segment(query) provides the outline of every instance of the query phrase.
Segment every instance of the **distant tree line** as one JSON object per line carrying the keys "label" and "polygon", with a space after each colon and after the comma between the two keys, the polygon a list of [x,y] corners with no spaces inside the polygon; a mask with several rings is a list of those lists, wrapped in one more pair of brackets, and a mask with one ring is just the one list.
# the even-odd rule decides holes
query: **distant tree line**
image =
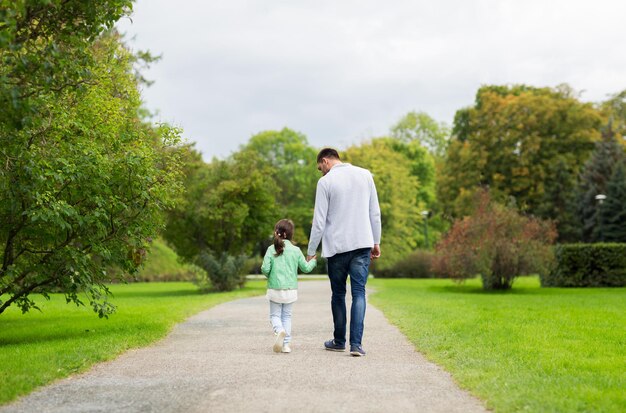
{"label": "distant tree line", "polygon": [[[141,264],[153,237],[160,233],[182,258],[205,269],[215,289],[230,289],[242,284],[246,257],[262,255],[270,239],[274,222],[280,218],[290,218],[296,223],[296,240],[303,248],[308,241],[317,179],[316,152],[304,134],[287,128],[260,132],[229,157],[205,162],[193,145],[181,145],[178,129],[152,122],[141,102],[139,88],[145,81],[136,66],[155,60],[147,53],[131,53],[112,27],[120,17],[130,14],[131,0],[88,2],[75,0],[19,1],[0,0],[0,239],[0,313],[13,304],[25,311],[36,307],[31,294],[63,291],[68,301],[82,304],[83,293],[99,316],[106,316],[115,309],[107,300],[109,281],[134,273]],[[568,85],[541,88],[525,85],[481,86],[472,105],[457,111],[452,126],[435,121],[425,112],[409,112],[390,127],[389,133],[341,150],[342,160],[370,169],[377,184],[383,223],[383,258],[375,264],[374,271],[389,270],[419,250],[430,249],[451,227],[456,239],[465,240],[480,232],[491,215],[511,225],[508,232],[492,226],[485,234],[512,235],[521,239],[566,242],[626,242],[626,90],[600,103],[584,103]],[[477,211],[477,200],[485,190],[489,194],[481,215],[459,224]],[[482,245],[494,245],[524,252],[518,238],[509,246],[481,239]],[[496,284],[507,285],[508,276],[499,271],[491,271]],[[535,268],[504,260],[499,268]],[[530,219],[522,224],[508,210],[514,210]],[[550,228],[543,239],[536,228]],[[484,260],[494,258],[493,251],[480,255]],[[530,233],[518,234],[515,229],[524,227]],[[483,263],[470,268],[488,268]]]}

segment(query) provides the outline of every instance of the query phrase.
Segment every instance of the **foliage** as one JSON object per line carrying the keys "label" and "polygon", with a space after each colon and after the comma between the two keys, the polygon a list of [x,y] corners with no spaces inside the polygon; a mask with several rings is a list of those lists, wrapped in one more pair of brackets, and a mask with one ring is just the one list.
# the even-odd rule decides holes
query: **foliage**
{"label": "foliage", "polygon": [[475,210],[473,214],[455,222],[450,230],[437,246],[437,257],[434,264],[434,272],[462,281],[480,274],[483,282],[483,288],[487,290],[499,290],[511,288],[514,278],[521,275],[546,272],[551,264],[552,252],[550,245],[556,237],[556,232],[552,223],[520,215],[515,209],[497,204],[492,200],[488,191],[484,190],[478,193],[474,202]]}
{"label": "foliage", "polygon": [[606,242],[619,242],[626,243],[626,158],[616,166],[610,179],[607,184],[606,193],[606,199],[599,209],[599,220],[601,224],[601,239]]}
{"label": "foliage", "polygon": [[626,243],[604,243],[582,244],[567,244],[557,245],[555,253],[556,262],[553,269],[541,277],[541,284],[545,287],[621,287],[626,286]]}
{"label": "foliage", "polygon": [[[307,245],[313,214],[313,207],[315,196],[316,183],[320,176],[316,168],[316,150],[309,145],[306,136],[287,128],[277,131],[264,131],[254,135],[242,149],[242,151],[252,151],[269,165],[268,174],[268,179],[272,179],[280,189],[276,194],[276,216],[291,219],[295,225],[294,239],[303,245]],[[262,255],[265,251],[260,251]]]}
{"label": "foliage", "polygon": [[132,281],[141,282],[183,281],[190,281],[197,277],[199,272],[204,272],[202,269],[192,264],[182,263],[180,257],[160,238],[156,238],[150,244],[150,248],[140,269],[133,277]]}
{"label": "foliage", "polygon": [[368,298],[394,324],[408,337],[418,351],[450,373],[456,383],[484,401],[490,412],[622,412],[626,401],[623,357],[626,319],[625,289],[540,288],[537,277],[520,277],[512,290],[501,292],[483,292],[476,278],[456,287],[447,280],[417,280],[375,279],[367,282],[377,291]]}
{"label": "foliage", "polygon": [[259,243],[271,235],[274,223],[278,218],[275,196],[279,191],[270,176],[271,171],[266,163],[260,159],[258,155],[251,151],[240,152],[225,160],[214,159],[209,165],[202,162],[201,157],[192,147],[188,147],[185,159],[185,180],[186,194],[184,202],[180,203],[169,215],[164,237],[180,256],[193,263],[202,253],[215,254],[226,253],[233,256],[250,254],[259,248]]}
{"label": "foliage", "polygon": [[[448,214],[458,217],[468,214],[467,204],[477,186],[488,186],[496,199],[504,200],[512,196],[520,208],[543,218],[558,219],[563,215],[564,204],[545,205],[557,191],[552,185],[561,186],[562,196],[574,190],[575,177],[592,150],[594,142],[600,139],[599,128],[603,120],[601,113],[590,104],[580,102],[568,87],[550,88],[536,88],[523,85],[513,86],[484,86],[478,90],[474,106],[457,111],[454,122],[453,137],[447,152],[447,158],[438,183],[439,198]],[[555,180],[557,174],[564,174],[572,178],[562,176]]]}
{"label": "foliage", "polygon": [[435,275],[432,270],[433,252],[429,250],[415,250],[407,256],[390,267],[382,270],[375,270],[374,273],[377,278],[435,278]]}
{"label": "foliage", "polygon": [[426,149],[432,154],[440,158],[444,156],[449,142],[450,132],[449,126],[442,122],[440,123],[436,121],[425,112],[416,112],[412,111],[407,114],[398,121],[391,129],[391,135],[396,138],[405,143],[415,142]]}
{"label": "foliage", "polygon": [[[608,183],[617,165],[626,161],[624,149],[617,141],[614,132],[608,128],[604,130],[603,139],[595,144],[595,148],[589,159],[585,164],[581,173],[580,182],[577,188],[576,203],[578,215],[582,228],[582,242],[595,242],[602,241],[601,221],[598,212],[602,207],[596,198],[598,194],[607,195]],[[620,184],[616,182],[612,190],[618,190],[615,186]]]}
{"label": "foliage", "polygon": [[626,89],[613,95],[608,99],[600,104],[600,109],[605,117],[608,121],[609,128],[615,132],[617,140],[620,144],[626,148]]}
{"label": "foliage", "polygon": [[545,190],[541,202],[537,208],[536,213],[539,216],[555,217],[558,233],[558,238],[560,242],[579,242],[582,230],[578,216],[576,192],[572,189],[577,186],[576,177],[569,172],[565,161],[562,157],[558,157],[555,161],[555,174],[551,183]]}
{"label": "foliage", "polygon": [[210,253],[204,251],[199,254],[196,260],[197,265],[204,269],[205,272],[198,273],[194,283],[203,291],[207,291],[211,290],[218,291],[230,291],[244,286],[246,281],[246,276],[248,272],[247,255],[232,256],[223,251],[219,258]]}
{"label": "foliage", "polygon": [[173,327],[193,314],[229,300],[259,295],[265,292],[265,282],[249,282],[244,289],[228,293],[202,294],[193,284],[180,282],[119,285],[111,286],[113,296],[112,301],[118,308],[117,312],[107,320],[95,319],[85,307],[66,306],[63,294],[50,294],[50,300],[42,304],[43,313],[33,312],[23,315],[15,308],[9,308],[0,320],[0,328],[2,332],[0,358],[0,404],[4,404],[39,387],[61,378],[85,371],[96,363],[115,358],[129,349],[146,346],[166,336]]}
{"label": "foliage", "polygon": [[[75,52],[89,59],[80,62],[86,72],[71,72],[74,63],[63,60],[77,58],[69,48],[76,44],[84,45],[87,40],[75,37],[84,30],[78,27],[76,33],[45,25],[64,25],[64,21],[28,21],[33,27],[24,29],[20,23],[10,46],[3,50],[2,96],[17,93],[11,109],[0,116],[0,145],[3,159],[0,163],[0,246],[0,297],[0,313],[15,302],[24,312],[37,306],[28,296],[34,292],[64,291],[68,302],[83,304],[78,293],[85,292],[92,307],[103,318],[115,309],[106,299],[112,275],[105,268],[120,268],[125,274],[134,273],[145,255],[149,240],[162,226],[162,213],[176,201],[180,190],[177,147],[180,132],[165,125],[154,127],[141,121],[141,100],[133,67],[136,58],[124,48],[117,33],[108,32],[95,38],[101,28],[92,28],[88,47]],[[111,13],[104,5],[93,5],[91,9],[83,2],[63,2],[71,10],[79,10],[90,15],[83,24],[100,24]],[[55,52],[42,50],[45,68],[33,67],[32,78],[28,76],[29,60],[38,48],[57,35],[63,47]],[[57,2],[47,2],[59,13],[69,19],[68,28],[73,27],[75,18],[58,9]],[[40,9],[25,6],[27,18]],[[50,80],[42,79],[43,70],[50,70]],[[47,67],[58,58],[59,67]],[[17,64],[16,54],[25,58]]]}
{"label": "foliage", "polygon": [[410,174],[418,180],[419,186],[415,194],[416,202],[417,205],[431,205],[436,202],[435,185],[435,165],[433,157],[429,154],[427,150],[416,141],[404,142],[395,138],[378,138],[377,141],[383,143],[396,152],[403,155],[409,162]]}
{"label": "foliage", "polygon": [[3,109],[0,115],[0,124],[5,129],[2,134],[29,129],[34,134],[41,129],[46,129],[53,119],[50,115],[50,101],[66,90],[83,90],[95,81],[97,76],[93,71],[97,64],[93,49],[93,43],[102,32],[111,28],[119,18],[130,13],[132,0],[110,0],[94,2],[86,2],[78,0],[0,0],[0,85],[0,105]]}
{"label": "foliage", "polygon": [[[428,248],[436,242],[447,228],[448,224],[446,219],[442,216],[440,205],[436,197],[436,177],[435,177],[437,165],[441,165],[442,159],[437,157],[437,163],[434,157],[416,140],[406,142],[393,138],[379,138],[388,144],[390,148],[406,157],[410,165],[410,174],[417,179],[419,185],[415,193],[416,203],[420,211],[420,217],[419,230],[421,235],[424,226],[428,225],[428,242],[426,242],[426,236],[420,236],[416,238],[416,245],[422,248]],[[430,213],[426,217],[421,214],[425,209]]]}
{"label": "foliage", "polygon": [[385,251],[383,257],[376,263],[381,269],[391,266],[416,248],[418,240],[422,240],[422,234],[419,230],[420,217],[419,212],[425,206],[416,204],[416,194],[420,185],[418,181],[411,173],[411,162],[404,156],[396,151],[391,147],[389,139],[382,138],[357,146],[353,146],[347,149],[343,158],[347,162],[367,169],[372,172],[377,189],[381,213],[382,232],[384,236]]}

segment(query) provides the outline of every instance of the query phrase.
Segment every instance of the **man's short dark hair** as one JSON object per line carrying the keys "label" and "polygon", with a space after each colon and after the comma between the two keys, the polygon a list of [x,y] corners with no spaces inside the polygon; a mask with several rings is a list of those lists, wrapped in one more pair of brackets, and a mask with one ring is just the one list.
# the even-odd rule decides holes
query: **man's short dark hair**
{"label": "man's short dark hair", "polygon": [[319,164],[322,160],[323,158],[334,159],[340,160],[340,157],[338,153],[335,149],[331,148],[323,148],[319,153],[317,156],[317,163]]}

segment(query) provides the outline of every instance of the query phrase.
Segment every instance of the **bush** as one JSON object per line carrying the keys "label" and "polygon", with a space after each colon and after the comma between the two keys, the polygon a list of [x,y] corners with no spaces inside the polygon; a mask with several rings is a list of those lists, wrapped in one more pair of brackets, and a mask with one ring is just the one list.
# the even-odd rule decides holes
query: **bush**
{"label": "bush", "polygon": [[432,263],[434,255],[432,251],[426,250],[416,250],[403,259],[399,261],[389,268],[379,269],[374,268],[374,275],[379,278],[435,278],[436,274],[432,270]]}
{"label": "bush", "polygon": [[193,282],[203,291],[213,290],[218,291],[230,291],[244,286],[248,270],[247,265],[248,260],[245,255],[233,256],[223,252],[218,259],[208,252],[204,251],[199,254],[197,264],[206,271],[198,275]]}
{"label": "bush", "polygon": [[568,244],[558,245],[555,249],[556,261],[553,270],[541,277],[541,285],[545,287],[617,287],[626,286],[626,243],[598,243],[596,244]]}
{"label": "bush", "polygon": [[471,216],[455,221],[451,229],[437,246],[437,253],[433,266],[435,272],[462,281],[480,274],[484,290],[502,290],[511,288],[515,276],[536,273],[543,274],[549,270],[553,259],[551,244],[557,236],[553,223],[520,215],[515,209],[498,204],[491,200],[488,190],[480,190],[474,200],[475,210]]}
{"label": "bush", "polygon": [[246,274],[260,275],[262,274],[261,269],[263,261],[263,258],[255,255],[254,257],[250,258],[247,259],[246,264]]}
{"label": "bush", "polygon": [[147,282],[180,281],[192,281],[200,273],[205,271],[193,264],[182,263],[180,258],[162,239],[158,238],[151,243],[149,251],[141,268],[133,277],[130,281]]}

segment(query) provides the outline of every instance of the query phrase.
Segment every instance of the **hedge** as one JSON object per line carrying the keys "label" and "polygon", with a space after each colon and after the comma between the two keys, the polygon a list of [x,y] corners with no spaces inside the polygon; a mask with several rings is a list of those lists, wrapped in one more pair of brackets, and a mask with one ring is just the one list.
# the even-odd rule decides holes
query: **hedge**
{"label": "hedge", "polygon": [[596,243],[594,244],[564,244],[555,246],[555,256],[556,260],[554,268],[548,274],[541,276],[541,284],[545,287],[617,287],[626,286],[626,243]]}

